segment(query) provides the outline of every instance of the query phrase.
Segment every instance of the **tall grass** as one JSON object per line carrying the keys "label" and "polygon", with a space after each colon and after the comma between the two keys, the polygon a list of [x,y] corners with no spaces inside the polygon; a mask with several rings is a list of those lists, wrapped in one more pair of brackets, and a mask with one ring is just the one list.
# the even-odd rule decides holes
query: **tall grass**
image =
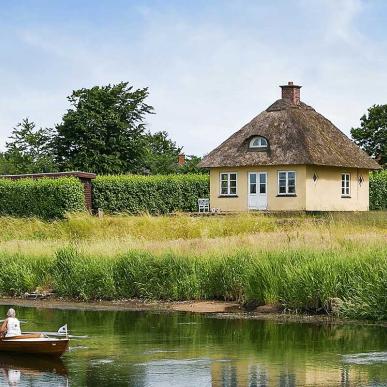
{"label": "tall grass", "polygon": [[339,298],[343,300],[341,314],[352,318],[387,319],[386,285],[387,271],[387,247],[369,247],[363,251],[348,249],[339,253],[332,251],[319,252],[308,250],[261,252],[241,250],[232,254],[218,254],[213,256],[179,255],[169,252],[159,255],[143,251],[131,251],[113,258],[104,258],[85,255],[71,247],[58,250],[55,257],[45,258],[17,255],[1,255],[0,290],[2,295],[18,295],[36,288],[53,288],[59,296],[80,300],[134,298],[164,300],[233,300],[241,302],[253,300],[263,304],[276,303],[288,310],[302,312],[327,312],[330,298]]}
{"label": "tall grass", "polygon": [[249,234],[261,232],[275,232],[306,231],[329,232],[343,231],[348,232],[385,232],[387,228],[387,211],[378,212],[348,213],[331,213],[316,215],[263,215],[259,213],[251,213],[221,216],[198,217],[181,214],[166,216],[151,216],[147,215],[137,216],[105,216],[101,218],[84,214],[76,214],[68,215],[66,220],[46,221],[35,218],[25,218],[0,217],[0,241],[15,240],[59,240],[70,241],[74,240],[117,239],[135,239],[164,241],[182,239],[215,238]]}
{"label": "tall grass", "polygon": [[326,214],[315,216],[266,216],[259,214],[247,214],[230,216],[192,217],[184,215],[166,216],[106,216],[101,219],[85,215],[70,216],[65,220],[49,222],[33,219],[0,218],[0,294],[15,296],[37,288],[54,290],[59,296],[82,300],[135,298],[165,300],[233,300],[242,302],[254,300],[263,304],[271,303],[280,304],[285,310],[319,313],[328,312],[331,298],[340,298],[343,302],[340,312],[343,316],[354,318],[387,319],[387,212],[374,213]]}

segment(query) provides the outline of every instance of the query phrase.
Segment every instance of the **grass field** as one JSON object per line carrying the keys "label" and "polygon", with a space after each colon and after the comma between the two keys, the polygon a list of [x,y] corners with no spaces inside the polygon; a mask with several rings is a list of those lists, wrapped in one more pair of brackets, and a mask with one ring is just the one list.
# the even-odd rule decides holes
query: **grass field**
{"label": "grass field", "polygon": [[65,220],[48,223],[34,219],[0,218],[0,261],[2,268],[0,275],[0,292],[4,295],[14,295],[39,288],[54,289],[59,295],[70,298],[91,299],[142,298],[180,300],[195,299],[219,299],[244,301],[255,300],[261,303],[280,303],[284,308],[295,311],[327,312],[330,298],[338,297],[343,301],[340,314],[353,318],[387,319],[387,212],[382,212],[340,214],[279,216],[258,214],[200,217],[180,215],[158,217],[146,216],[106,216],[101,219],[85,215],[70,216]]}

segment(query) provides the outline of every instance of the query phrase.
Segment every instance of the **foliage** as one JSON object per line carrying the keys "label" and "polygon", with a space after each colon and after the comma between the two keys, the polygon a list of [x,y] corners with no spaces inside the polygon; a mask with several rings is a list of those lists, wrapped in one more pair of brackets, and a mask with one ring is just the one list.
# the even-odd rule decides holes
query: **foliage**
{"label": "foliage", "polygon": [[4,174],[47,172],[70,170],[80,170],[104,174],[136,173],[145,175],[152,174],[192,173],[203,172],[196,166],[200,159],[193,156],[187,159],[186,167],[178,167],[178,155],[182,148],[169,138],[167,132],[161,131],[153,134],[146,130],[145,119],[147,115],[153,113],[153,108],[145,102],[149,94],[147,88],[135,89],[125,81],[117,84],[76,90],[68,97],[71,106],[63,116],[62,121],[53,129],[37,129],[35,123],[26,118],[15,127],[6,145],[6,152],[0,154],[0,172]]}
{"label": "foliage", "polygon": [[75,178],[59,178],[57,179],[39,179],[35,180],[29,179],[12,180],[6,179],[0,179],[0,215],[5,215],[21,217],[38,217],[47,219],[56,218],[62,218],[68,212],[84,210],[84,200],[83,185]]}
{"label": "foliage", "polygon": [[70,248],[59,250],[56,254],[53,266],[49,270],[52,274],[52,283],[58,294],[73,298],[87,300],[91,298],[96,299],[102,298],[107,299],[115,298],[115,290],[112,272],[112,260],[101,259],[97,260],[90,257],[80,255],[74,248]]}
{"label": "foliage", "polygon": [[56,169],[50,147],[51,138],[49,130],[41,128],[37,130],[35,123],[26,118],[14,128],[8,142],[6,144],[6,151],[3,155],[3,160],[7,162],[2,164],[4,173],[16,174],[17,173],[51,172],[56,171]]}
{"label": "foliage", "polygon": [[208,197],[209,191],[209,182],[207,176],[199,175],[190,175],[146,176],[131,175],[127,176],[104,176],[98,177],[93,182],[93,207],[102,209],[110,213],[124,213],[137,214],[141,213],[162,214],[170,213],[178,211],[193,211],[197,210],[197,199],[200,197]]}
{"label": "foliage", "polygon": [[387,318],[387,306],[385,294],[387,273],[386,246],[378,248],[348,249],[339,255],[328,251],[292,250],[274,251],[269,253],[240,251],[232,253],[207,256],[198,256],[193,253],[184,255],[168,252],[158,255],[146,251],[131,250],[123,255],[107,258],[82,254],[72,247],[59,250],[54,257],[42,258],[29,255],[0,255],[0,263],[4,269],[0,273],[0,295],[16,295],[39,288],[52,288],[59,296],[82,300],[128,298],[167,300],[221,299],[241,302],[254,300],[258,304],[274,303],[280,305],[283,309],[297,312],[330,313],[329,302],[332,298],[340,298],[343,302],[338,314],[350,318],[382,320]]}
{"label": "foliage", "polygon": [[144,127],[143,121],[146,114],[152,113],[153,108],[144,102],[148,94],[147,88],[134,90],[127,82],[122,82],[115,85],[76,90],[68,99],[72,106],[63,117],[63,122],[56,126],[55,150],[58,164],[62,169],[84,170],[103,174],[129,172],[140,172],[141,162],[145,148]]}
{"label": "foliage", "polygon": [[374,172],[370,175],[370,180],[369,184],[370,184],[369,190],[370,194],[370,210],[387,210],[387,170],[382,171]]}
{"label": "foliage", "polygon": [[177,173],[181,173],[186,174],[190,173],[193,174],[208,174],[208,170],[205,169],[198,166],[198,165],[202,159],[200,157],[193,155],[186,155],[185,159],[185,163],[184,165],[179,167],[177,171]]}
{"label": "foliage", "polygon": [[168,138],[168,133],[164,131],[152,134],[148,133],[145,137],[145,152],[143,166],[145,174],[169,174],[176,173],[178,168],[178,156],[182,148],[177,146],[176,143]]}
{"label": "foliage", "polygon": [[19,173],[19,172],[13,161],[3,153],[0,153],[0,174],[3,175],[11,174],[15,174]]}
{"label": "foliage", "polygon": [[368,115],[363,115],[360,120],[361,120],[360,127],[351,129],[351,134],[356,143],[362,147],[368,154],[376,159],[382,166],[387,167],[387,104],[385,105],[374,105],[368,109]]}

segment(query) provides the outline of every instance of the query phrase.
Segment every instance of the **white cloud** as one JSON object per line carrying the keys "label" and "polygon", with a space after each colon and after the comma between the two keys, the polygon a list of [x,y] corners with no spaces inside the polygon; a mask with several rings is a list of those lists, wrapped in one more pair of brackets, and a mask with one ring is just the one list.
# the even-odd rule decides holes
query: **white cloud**
{"label": "white cloud", "polygon": [[304,100],[325,115],[347,133],[371,104],[386,102],[384,92],[387,88],[387,76],[384,69],[387,59],[385,42],[375,42],[357,27],[366,7],[360,0],[326,1],[296,1],[292,3],[271,3],[264,6],[249,2],[207,4],[199,14],[196,8],[193,16],[182,8],[141,6],[134,7],[139,28],[128,27],[127,31],[110,36],[109,23],[101,29],[81,33],[52,24],[43,27],[29,26],[18,29],[14,39],[14,46],[21,53],[30,52],[32,56],[31,64],[20,69],[3,62],[0,66],[0,73],[6,81],[0,101],[0,126],[3,139],[9,134],[11,128],[24,116],[28,116],[40,125],[50,126],[58,122],[68,105],[65,98],[73,89],[127,80],[136,87],[150,86],[150,102],[155,108],[157,114],[149,117],[150,129],[155,130],[167,130],[179,145],[183,145],[187,153],[203,154],[209,151],[279,97],[280,93],[279,84],[292,80],[303,85],[302,94]]}

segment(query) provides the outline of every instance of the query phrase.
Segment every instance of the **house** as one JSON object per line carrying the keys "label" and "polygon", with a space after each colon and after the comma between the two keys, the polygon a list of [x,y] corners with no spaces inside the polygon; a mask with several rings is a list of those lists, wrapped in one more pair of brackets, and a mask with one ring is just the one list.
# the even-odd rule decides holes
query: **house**
{"label": "house", "polygon": [[300,87],[290,82],[282,87],[282,97],[253,119],[202,159],[200,166],[210,170],[210,207],[226,211],[266,210],[273,211],[366,211],[369,207],[369,171],[380,168],[379,164],[365,153],[326,118],[300,100]]}

